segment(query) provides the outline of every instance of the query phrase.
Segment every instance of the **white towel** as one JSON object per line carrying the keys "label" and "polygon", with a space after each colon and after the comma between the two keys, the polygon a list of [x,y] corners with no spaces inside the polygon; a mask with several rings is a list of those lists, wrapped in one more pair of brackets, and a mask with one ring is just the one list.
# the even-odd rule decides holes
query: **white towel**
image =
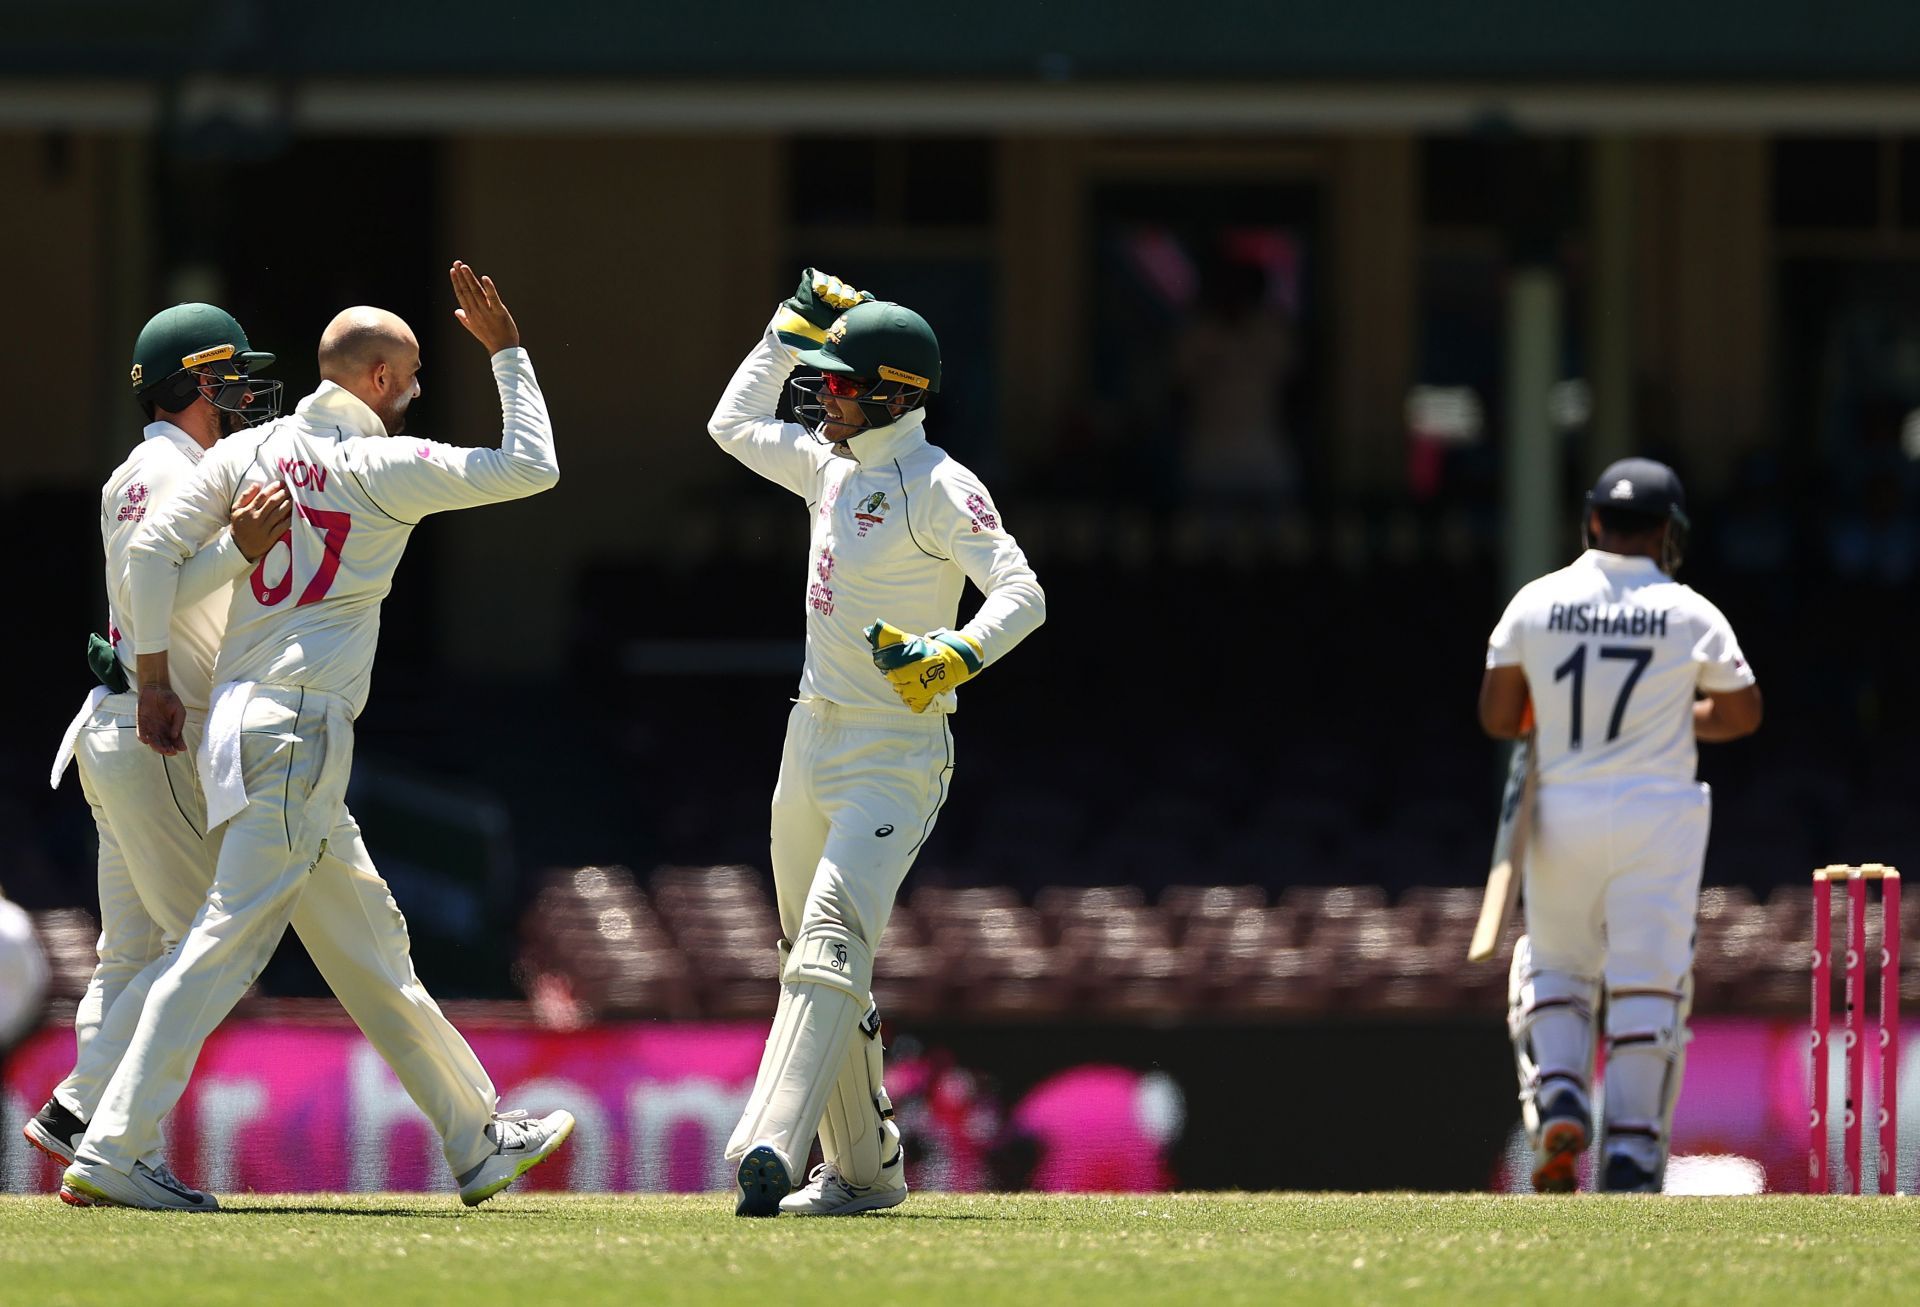
{"label": "white towel", "polygon": [[243,810],[249,801],[243,778],[240,737],[245,709],[256,684],[250,680],[221,683],[214,691],[198,761],[208,807],[207,830],[211,831]]}
{"label": "white towel", "polygon": [[50,777],[50,787],[57,789],[73,756],[79,734],[100,704],[111,693],[106,686],[95,686],[69,725],[62,739],[53,762]]}

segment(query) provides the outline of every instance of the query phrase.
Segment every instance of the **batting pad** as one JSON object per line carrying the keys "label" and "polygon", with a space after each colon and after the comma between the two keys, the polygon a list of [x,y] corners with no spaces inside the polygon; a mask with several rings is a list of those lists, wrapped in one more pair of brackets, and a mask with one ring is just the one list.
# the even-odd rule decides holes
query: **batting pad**
{"label": "batting pad", "polygon": [[843,927],[825,923],[804,929],[788,954],[782,985],[783,992],[748,1109],[728,1148],[745,1141],[740,1154],[763,1143],[779,1151],[793,1180],[809,1152],[865,1008],[874,962],[869,946]]}
{"label": "batting pad", "polygon": [[[749,1132],[764,1110],[766,1091],[772,1080],[770,1073],[773,1067],[775,1052],[773,1033],[782,1028],[785,1014],[791,1003],[793,987],[781,983],[779,989],[775,1017],[768,1037],[763,1047],[763,1052],[749,1100],[727,1143],[724,1155],[728,1161],[738,1162],[755,1143]],[[782,938],[777,944],[778,963],[775,974],[784,976],[791,949],[789,942]]]}
{"label": "batting pad", "polygon": [[893,1120],[893,1106],[883,1087],[883,1049],[878,1005],[871,1003],[859,1025],[859,1037],[850,1041],[818,1132],[824,1157],[848,1183],[863,1189],[876,1183],[885,1164],[892,1161],[900,1148],[900,1134]]}
{"label": "batting pad", "polygon": [[1603,1124],[1607,1149],[1625,1152],[1656,1173],[1664,1173],[1673,1109],[1683,1079],[1691,994],[1690,979],[1682,991],[1616,990],[1610,993],[1607,1014],[1607,1058]]}
{"label": "batting pad", "polygon": [[1530,1138],[1536,1138],[1539,1130],[1538,1099],[1557,1084],[1575,1087],[1583,1102],[1588,1101],[1594,1050],[1594,1013],[1600,990],[1598,979],[1533,968],[1530,941],[1523,935],[1516,945],[1510,972],[1508,1026],[1516,1057],[1524,1119]]}

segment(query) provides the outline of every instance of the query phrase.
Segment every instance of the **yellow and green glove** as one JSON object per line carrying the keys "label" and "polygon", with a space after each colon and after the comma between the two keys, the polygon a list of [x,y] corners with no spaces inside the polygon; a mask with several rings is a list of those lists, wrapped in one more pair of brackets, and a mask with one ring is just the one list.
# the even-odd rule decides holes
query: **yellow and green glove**
{"label": "yellow and green glove", "polygon": [[842,313],[857,304],[875,298],[869,293],[855,289],[836,277],[813,268],[803,270],[797,291],[781,304],[773,325],[781,342],[795,349],[813,349],[824,343],[827,332]]}
{"label": "yellow and green glove", "polygon": [[914,637],[884,621],[878,621],[865,628],[875,664],[914,713],[924,712],[937,695],[952,689],[977,675],[984,666],[984,652],[976,640],[960,632],[944,631]]}

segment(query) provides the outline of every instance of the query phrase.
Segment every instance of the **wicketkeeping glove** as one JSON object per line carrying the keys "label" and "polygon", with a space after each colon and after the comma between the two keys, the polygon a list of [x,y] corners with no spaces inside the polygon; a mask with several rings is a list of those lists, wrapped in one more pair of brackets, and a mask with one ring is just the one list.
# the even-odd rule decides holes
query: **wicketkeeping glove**
{"label": "wicketkeeping glove", "polygon": [[97,634],[90,633],[88,638],[87,659],[90,669],[98,681],[112,693],[123,693],[131,687],[113,644]]}
{"label": "wicketkeeping glove", "polygon": [[916,713],[924,712],[936,696],[961,684],[977,674],[984,665],[984,652],[974,639],[960,632],[944,631],[914,637],[888,623],[879,620],[865,628],[875,664],[909,708]]}
{"label": "wicketkeeping glove", "polygon": [[776,335],[783,343],[795,349],[812,349],[824,343],[827,331],[842,313],[857,304],[875,298],[869,293],[855,289],[836,277],[811,268],[803,270],[797,291],[781,304],[775,320]]}

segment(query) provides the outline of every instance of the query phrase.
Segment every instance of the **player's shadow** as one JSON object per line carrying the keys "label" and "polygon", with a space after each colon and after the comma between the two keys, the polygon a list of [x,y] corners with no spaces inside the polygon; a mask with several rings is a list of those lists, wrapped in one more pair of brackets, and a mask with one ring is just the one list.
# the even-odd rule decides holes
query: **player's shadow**
{"label": "player's shadow", "polygon": [[878,1219],[892,1221],[978,1223],[1033,1222],[1032,1215],[1004,1214],[986,1212],[969,1213],[889,1212],[868,1214]]}
{"label": "player's shadow", "polygon": [[463,1207],[456,1210],[443,1207],[397,1207],[373,1209],[362,1207],[314,1204],[294,1206],[222,1207],[217,1215],[233,1217],[274,1217],[298,1215],[423,1218],[449,1220],[469,1219],[498,1220],[547,1215],[552,1210],[544,1207],[517,1207],[490,1209],[484,1212]]}

